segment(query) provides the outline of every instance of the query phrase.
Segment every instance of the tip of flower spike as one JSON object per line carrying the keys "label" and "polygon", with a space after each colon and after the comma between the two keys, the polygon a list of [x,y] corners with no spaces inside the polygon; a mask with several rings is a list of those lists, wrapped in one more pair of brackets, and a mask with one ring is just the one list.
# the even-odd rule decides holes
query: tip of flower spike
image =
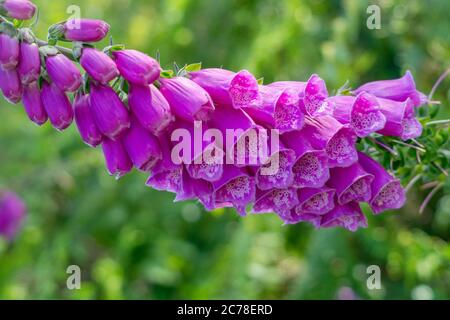
{"label": "tip of flower spike", "polygon": [[314,116],[326,115],[332,113],[332,108],[330,104],[326,100],[328,97],[328,91],[324,80],[319,77],[319,76],[314,74],[308,81],[304,92],[303,101],[305,110],[309,115]]}
{"label": "tip of flower spike", "polygon": [[380,110],[379,104],[375,96],[364,92],[361,92],[357,97],[355,101],[352,109],[351,120],[351,125],[355,132],[359,137],[365,137],[374,132],[381,130],[385,127],[386,123],[386,118]]}
{"label": "tip of flower spike", "polygon": [[230,85],[229,94],[231,98],[234,108],[239,109],[245,107],[259,107],[261,104],[261,97],[259,91],[259,87],[257,79],[247,70],[242,70],[233,78]]}
{"label": "tip of flower spike", "polygon": [[394,180],[384,186],[373,198],[370,204],[375,214],[379,214],[383,212],[388,210],[399,209],[403,207],[406,201],[406,196],[405,191],[398,180]]}

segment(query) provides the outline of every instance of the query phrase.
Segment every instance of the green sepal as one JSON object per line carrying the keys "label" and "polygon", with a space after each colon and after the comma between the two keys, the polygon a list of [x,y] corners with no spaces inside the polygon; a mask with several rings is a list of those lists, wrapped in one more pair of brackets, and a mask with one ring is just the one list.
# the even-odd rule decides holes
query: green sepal
{"label": "green sepal", "polygon": [[175,76],[175,72],[172,70],[164,70],[162,71],[160,76],[163,78],[165,78],[169,79],[174,77]]}
{"label": "green sepal", "polygon": [[7,21],[0,23],[0,33],[2,33],[6,34],[11,37],[17,37],[18,35],[18,31],[11,22],[5,22]]}
{"label": "green sepal", "polygon": [[104,48],[103,51],[105,53],[111,57],[113,52],[118,51],[124,50],[125,49],[125,45],[121,44],[114,44],[116,45],[111,45]]}
{"label": "green sepal", "polygon": [[39,48],[41,55],[43,55],[44,57],[53,56],[54,56],[60,53],[58,49],[54,46],[50,45],[46,45],[48,46],[43,46]]}
{"label": "green sepal", "polygon": [[202,64],[201,62],[199,63],[195,63],[187,65],[184,67],[185,71],[189,73],[189,72],[193,72],[200,71],[202,68]]}

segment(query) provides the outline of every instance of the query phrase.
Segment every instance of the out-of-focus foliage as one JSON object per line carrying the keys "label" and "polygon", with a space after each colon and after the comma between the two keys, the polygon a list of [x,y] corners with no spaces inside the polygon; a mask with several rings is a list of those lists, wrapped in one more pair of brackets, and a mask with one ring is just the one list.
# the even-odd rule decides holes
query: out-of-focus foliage
{"label": "out-of-focus foliage", "polygon": [[[306,225],[282,227],[280,221],[272,215],[241,218],[228,209],[205,214],[195,203],[172,204],[173,196],[143,187],[146,177],[138,172],[117,181],[107,176],[100,151],[86,148],[73,127],[61,135],[49,127],[37,128],[28,121],[21,106],[11,106],[2,101],[0,107],[0,186],[13,189],[24,197],[30,210],[24,229],[13,244],[0,243],[0,299],[99,298],[103,299],[124,298],[154,299],[241,298],[245,299],[272,298],[335,298],[342,287],[350,287],[359,298],[374,299],[449,299],[450,293],[450,184],[436,194],[422,215],[418,213],[420,205],[430,190],[421,190],[419,184],[411,190],[405,210],[368,218],[370,227],[353,234],[343,230],[315,230]],[[339,88],[347,79],[353,87],[367,80],[399,77],[406,69],[411,69],[421,90],[428,92],[439,75],[450,66],[450,2],[446,0],[387,0],[375,2],[381,9],[381,30],[369,30],[366,25],[368,1],[280,0],[62,0],[54,1],[35,0],[42,13],[36,32],[43,39],[49,25],[69,17],[66,10],[69,5],[80,5],[82,16],[105,19],[111,24],[114,41],[155,55],[158,50],[163,66],[170,68],[175,60],[180,65],[201,61],[205,67],[220,66],[237,70],[245,68],[266,80],[304,80],[313,72],[319,73],[327,82],[331,90]],[[79,265],[82,272],[82,290],[69,291],[66,286],[68,265]],[[381,269],[382,290],[368,290],[366,267],[377,264]],[[445,80],[434,98],[443,102],[441,117],[449,116],[449,81]]]}

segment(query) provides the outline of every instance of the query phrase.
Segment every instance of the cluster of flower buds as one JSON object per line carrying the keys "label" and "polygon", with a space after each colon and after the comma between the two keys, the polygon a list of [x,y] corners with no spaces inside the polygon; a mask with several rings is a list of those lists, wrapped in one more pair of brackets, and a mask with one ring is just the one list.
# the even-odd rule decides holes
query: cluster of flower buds
{"label": "cluster of flower buds", "polygon": [[[176,193],[176,201],[197,199],[209,210],[232,206],[242,215],[275,212],[287,225],[307,221],[319,228],[341,226],[353,231],[368,224],[359,204],[366,201],[375,214],[402,207],[405,201],[405,193],[399,181],[374,160],[357,150],[357,141],[373,134],[397,137],[405,141],[420,136],[423,128],[415,116],[415,110],[428,101],[418,90],[410,73],[399,79],[368,83],[345,95],[329,96],[325,81],[315,74],[306,82],[277,82],[264,85],[245,69],[237,73],[222,69],[202,69],[197,65],[187,66],[175,74],[162,70],[158,62],[144,53],[112,45],[100,52],[91,43],[104,39],[110,28],[104,21],[82,19],[78,21],[66,21],[49,28],[49,39],[75,42],[73,60],[77,60],[85,72],[84,77],[75,63],[59,47],[39,44],[28,30],[16,30],[4,21],[0,36],[0,86],[6,99],[14,104],[22,100],[29,118],[40,126],[48,120],[58,130],[64,130],[75,120],[83,141],[91,147],[102,146],[108,172],[118,178],[136,168],[150,175],[147,185],[156,189]],[[25,1],[10,1],[2,3],[20,3]]]}
{"label": "cluster of flower buds", "polygon": [[8,191],[4,191],[0,190],[0,237],[3,237],[8,240],[12,240],[16,235],[20,229],[22,222],[25,217],[27,209],[24,203],[19,196],[12,192]]}

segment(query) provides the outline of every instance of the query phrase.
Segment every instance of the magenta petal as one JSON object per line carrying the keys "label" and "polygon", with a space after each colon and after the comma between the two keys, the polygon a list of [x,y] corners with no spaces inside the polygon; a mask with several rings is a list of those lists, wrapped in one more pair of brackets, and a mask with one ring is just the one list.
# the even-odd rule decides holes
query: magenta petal
{"label": "magenta petal", "polygon": [[243,70],[236,74],[231,81],[230,85],[229,94],[231,98],[233,107],[236,109],[239,109],[245,107],[259,107],[261,104],[261,97],[259,93],[259,87],[258,82],[254,76],[247,70]]}
{"label": "magenta petal", "polygon": [[259,164],[258,150],[260,129],[249,116],[247,113],[240,109],[235,109],[224,106],[218,106],[212,115],[210,120],[208,123],[211,128],[216,128],[221,132],[225,145],[222,150],[226,153],[226,163],[235,165],[241,167],[248,165],[255,165]]}
{"label": "magenta petal", "polygon": [[170,192],[175,193],[179,192],[181,187],[181,183],[182,167],[177,168],[168,170],[153,172],[147,181],[146,185],[156,190]]}
{"label": "magenta petal", "polygon": [[33,43],[29,43],[22,41],[20,45],[20,61],[17,69],[21,83],[25,85],[30,84],[38,80],[40,75],[41,69],[41,63],[39,49],[37,45]]}
{"label": "magenta petal", "polygon": [[342,206],[338,205],[330,212],[325,215],[322,219],[321,226],[319,227],[323,228],[342,227],[354,232],[358,230],[360,227],[365,228],[367,227],[367,220],[357,203],[353,202]]}
{"label": "magenta petal", "polygon": [[18,74],[16,69],[4,69],[0,66],[0,88],[4,96],[7,101],[13,104],[17,104],[21,100],[22,96],[22,88]]}
{"label": "magenta petal", "polygon": [[325,152],[323,151],[314,150],[310,143],[308,138],[304,135],[303,131],[298,131],[294,132],[290,132],[283,135],[281,139],[285,146],[295,151],[296,159],[292,168],[293,174],[293,186],[300,188],[320,188],[324,186],[329,177],[328,158]]}
{"label": "magenta petal", "polygon": [[8,240],[12,241],[19,231],[25,217],[27,210],[26,205],[20,197],[14,193],[9,191],[4,191],[0,190],[0,237],[4,237]]}
{"label": "magenta petal", "polygon": [[224,106],[231,106],[236,109],[247,107],[259,107],[261,102],[261,98],[259,93],[258,82],[254,76],[249,72],[245,70],[236,73],[223,69],[211,68],[190,73],[190,79],[194,81],[208,92],[215,103]]}
{"label": "magenta petal", "polygon": [[301,109],[300,104],[298,93],[295,89],[286,89],[281,95],[278,100],[276,104],[273,117],[275,122],[275,128],[279,130],[281,133],[286,132],[303,129],[304,123],[304,115]]}
{"label": "magenta petal", "polygon": [[[174,124],[171,138],[173,147],[174,156],[176,156],[178,162],[186,165],[187,172],[195,179],[203,179],[211,182],[219,180],[221,178],[223,171],[223,156],[222,145],[217,149],[215,143],[211,144],[204,140],[205,131],[207,130],[207,126],[198,121],[193,124],[183,121],[178,120]],[[217,157],[213,154],[213,150],[218,150]]]}
{"label": "magenta petal", "polygon": [[135,167],[144,172],[147,172],[154,168],[158,161],[162,160],[162,154],[158,139],[140,125],[140,124],[136,119],[132,118],[130,128],[123,137],[123,143],[131,161],[132,161]]}
{"label": "magenta petal", "polygon": [[61,131],[65,129],[70,126],[73,121],[74,115],[73,109],[69,99],[65,93],[57,86],[53,83],[49,84],[49,83],[45,81],[42,86],[41,98],[43,105],[53,127],[58,130]]}
{"label": "magenta petal", "polygon": [[307,86],[307,82],[292,81],[278,81],[271,83],[266,86],[269,87],[283,91],[287,89],[293,89],[297,91],[302,97]]}
{"label": "magenta petal", "polygon": [[161,84],[160,91],[169,103],[174,114],[181,119],[189,121],[198,120],[207,120],[215,108],[213,103],[208,93],[201,87],[193,81],[183,77],[178,77],[170,79],[160,79]]}
{"label": "magenta petal", "polygon": [[182,165],[175,164],[172,160],[171,155],[171,144],[170,137],[165,134],[161,134],[158,138],[161,149],[161,153],[162,157],[155,166],[152,170],[152,173],[147,182],[146,185],[160,191],[166,191],[176,193],[180,191],[181,185],[181,177],[183,169]]}
{"label": "magenta petal", "polygon": [[232,203],[240,215],[246,215],[246,206],[254,201],[256,189],[254,179],[249,176],[246,171],[231,165],[225,165],[223,175],[219,181],[213,182],[215,202],[220,203]]}
{"label": "magenta petal", "polygon": [[386,123],[386,118],[380,109],[377,99],[372,95],[363,92],[356,97],[346,96],[338,96],[329,98],[328,102],[334,106],[334,111],[333,116],[340,122],[344,124],[350,124],[352,128],[359,137],[365,137],[374,132],[383,129]]}
{"label": "magenta petal", "polygon": [[228,106],[232,106],[233,103],[231,99],[230,92],[229,93],[232,79],[236,76],[236,73],[224,69],[214,68],[210,68],[208,69],[204,69],[194,72],[189,73],[189,78],[200,86],[205,90],[206,90],[216,104]]}
{"label": "magenta petal", "polygon": [[325,214],[334,208],[334,202],[335,190],[327,187],[321,188],[307,188],[299,189],[298,192],[299,205],[295,208],[295,212],[298,214],[304,213],[320,215],[324,215]]}
{"label": "magenta petal", "polygon": [[284,223],[289,225],[294,224],[296,224],[302,222],[308,222],[312,224],[315,228],[319,229],[321,224],[322,218],[322,217],[323,216],[314,214],[301,212],[297,213],[295,209],[292,209],[290,213],[281,215],[280,216]]}
{"label": "magenta petal", "polygon": [[315,149],[325,150],[328,157],[328,161],[329,167],[347,167],[354,163],[358,160],[356,149],[356,145],[357,137],[353,130],[347,125],[342,124],[332,117],[328,116],[322,116],[314,119],[309,118],[305,119],[307,124],[303,130],[303,134],[307,136]]}
{"label": "magenta petal", "polygon": [[372,190],[372,197],[369,203],[375,214],[378,214],[384,211],[394,209],[399,209],[404,206],[406,199],[405,191],[402,187],[400,181],[392,176],[377,162],[361,152],[359,154],[359,162],[364,170],[374,176],[374,179],[371,186]]}
{"label": "magenta petal", "polygon": [[181,201],[197,199],[203,204],[206,210],[211,211],[215,209],[215,204],[213,192],[213,188],[211,183],[203,180],[197,179],[192,179],[187,172],[183,171],[181,181],[181,188],[177,193],[176,202]]}
{"label": "magenta petal", "polygon": [[121,140],[116,140],[116,141],[106,138],[105,138],[102,144],[103,151],[106,163],[107,168],[110,175],[115,176],[117,180],[132,170],[133,166],[132,162],[129,158],[125,148]]}
{"label": "magenta petal", "polygon": [[80,63],[83,68],[89,75],[91,77],[102,84],[107,84],[111,81],[119,76],[119,72],[117,67],[114,61],[105,53],[94,48],[87,47],[83,49],[82,54],[80,59]]}
{"label": "magenta petal", "polygon": [[148,86],[160,78],[161,68],[156,60],[141,52],[134,50],[122,50],[120,51],[114,51],[113,54],[116,64],[122,76],[129,82],[137,85]]}
{"label": "magenta petal", "polygon": [[280,98],[285,89],[283,88],[274,87],[270,86],[259,86],[259,93],[261,101],[260,105],[254,106],[246,106],[242,108],[252,119],[256,123],[265,127],[271,128],[275,128],[275,122],[274,115],[277,102]]}
{"label": "magenta petal", "polygon": [[421,136],[423,131],[423,129],[422,125],[416,117],[415,114],[416,111],[412,104],[411,100],[407,100],[406,103],[405,115],[402,121],[403,132],[401,138],[401,139],[406,141],[407,140],[416,138]]}
{"label": "magenta petal", "polygon": [[62,54],[57,54],[53,56],[48,56],[46,60],[46,70],[50,78],[59,88],[65,92],[75,92],[81,85],[82,81],[82,77],[80,72],[76,65],[70,60]]}
{"label": "magenta petal", "polygon": [[280,189],[284,189],[292,186],[294,177],[293,176],[292,168],[296,159],[294,151],[289,149],[283,148],[281,147],[279,151],[272,154],[268,161],[260,168],[257,171],[255,179],[257,185],[261,190]]}
{"label": "magenta petal", "polygon": [[375,95],[376,97],[393,100],[399,102],[403,102],[410,98],[415,106],[419,106],[424,103],[421,93],[417,91],[415,82],[413,77],[410,71],[407,71],[404,76],[398,79],[390,80],[384,80],[367,83],[363,85],[357,89],[353,91],[354,94],[358,94],[365,91],[366,92]]}
{"label": "magenta petal", "polygon": [[186,170],[191,176],[192,177],[196,179],[204,179],[204,180],[212,182],[213,181],[217,181],[222,176],[223,170],[223,164],[208,164],[206,163],[198,164],[193,163],[186,166]]}
{"label": "magenta petal", "polygon": [[259,91],[261,103],[257,106],[251,107],[247,106],[243,108],[252,118],[255,122],[265,127],[278,129],[282,133],[301,129],[304,124],[304,113],[302,109],[303,103],[299,101],[302,94],[296,83],[282,82],[284,83],[279,82],[265,86],[260,86]]}
{"label": "magenta petal", "polygon": [[403,140],[407,140],[418,137],[422,134],[422,126],[419,121],[415,118],[414,111],[414,107],[412,102],[409,98],[404,102],[400,102],[379,98],[380,106],[381,110],[387,119],[385,127],[377,132],[383,135],[400,137]]}
{"label": "magenta petal", "polygon": [[128,111],[115,91],[110,87],[98,84],[98,85],[91,85],[91,105],[92,111],[97,127],[103,134],[111,139],[115,139],[124,133],[130,126],[130,121]]}
{"label": "magenta petal", "polygon": [[328,91],[324,80],[317,75],[313,74],[307,82],[283,81],[273,83],[267,86],[274,89],[283,90],[289,89],[299,94],[301,110],[311,116],[331,115],[333,112],[332,106],[327,101],[328,95]]}
{"label": "magenta petal", "polygon": [[155,135],[158,135],[166,129],[173,120],[173,116],[171,114],[170,107],[168,102],[155,86],[151,85],[150,87],[131,84],[128,99],[128,103],[135,117],[138,119],[142,126],[151,132]]}
{"label": "magenta petal", "polygon": [[360,202],[369,202],[371,199],[371,185],[374,179],[374,176],[366,172],[359,163],[356,163],[351,166],[346,168],[337,168],[331,169],[331,176],[328,185],[336,190],[339,204],[343,205],[353,201]]}
{"label": "magenta petal", "polygon": [[34,82],[30,84],[23,87],[23,104],[26,112],[30,120],[38,125],[43,125],[47,121],[48,117],[42,102],[41,99],[41,93],[38,87],[37,82]]}
{"label": "magenta petal", "polygon": [[68,20],[64,25],[64,37],[66,40],[84,42],[96,42],[100,41],[106,37],[109,31],[110,27],[107,23],[101,20],[91,19],[78,19],[74,20]]}
{"label": "magenta petal", "polygon": [[304,108],[308,114],[315,117],[316,116],[328,115],[332,114],[332,109],[326,100],[328,97],[328,91],[324,80],[319,77],[319,76],[314,74],[308,81],[305,88],[303,97]]}
{"label": "magenta petal", "polygon": [[307,187],[314,188],[319,188],[324,186],[329,177],[328,158],[323,151],[311,151],[306,153],[301,157],[297,161],[292,168],[294,176],[294,186],[296,187],[303,188]]}
{"label": "magenta petal", "polygon": [[77,95],[74,102],[74,108],[75,120],[81,137],[86,144],[92,147],[96,147],[97,145],[101,144],[103,140],[103,136],[97,127],[92,113],[91,105],[90,101],[90,97],[87,93],[87,95]]}
{"label": "magenta petal", "polygon": [[4,0],[0,5],[5,10],[7,15],[15,19],[22,20],[27,20],[31,19],[34,15],[36,11],[36,7],[31,1],[27,0]]}
{"label": "magenta petal", "polygon": [[275,212],[280,215],[285,215],[290,213],[291,209],[298,205],[299,201],[298,202],[297,190],[293,188],[288,189],[276,189],[272,190],[264,191],[257,189],[256,196],[256,200],[252,212],[255,213],[268,213]]}
{"label": "magenta petal", "polygon": [[18,65],[19,59],[19,40],[15,37],[11,37],[4,33],[0,33],[0,68],[7,69],[14,69]]}
{"label": "magenta petal", "polygon": [[413,117],[407,117],[402,120],[403,133],[401,139],[406,141],[407,140],[413,139],[421,136],[423,131],[423,127],[419,120],[417,118]]}

